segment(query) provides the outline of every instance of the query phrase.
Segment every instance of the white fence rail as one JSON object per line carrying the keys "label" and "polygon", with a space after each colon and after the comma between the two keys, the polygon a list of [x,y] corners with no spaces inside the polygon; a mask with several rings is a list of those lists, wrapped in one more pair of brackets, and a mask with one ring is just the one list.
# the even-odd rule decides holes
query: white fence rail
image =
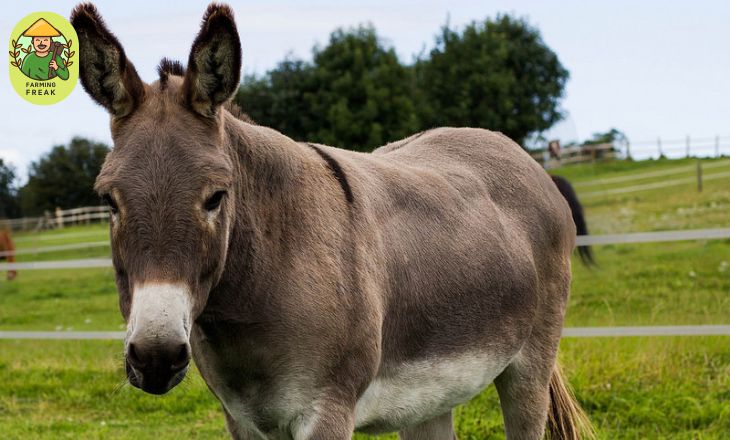
{"label": "white fence rail", "polygon": [[[576,245],[601,245],[635,243],[667,242],[676,241],[725,239],[730,238],[730,228],[717,228],[715,229],[708,229],[646,232],[619,234],[595,235],[586,235],[577,237]],[[0,263],[0,271],[13,270],[42,270],[96,268],[107,268],[113,266],[110,258],[95,258],[93,259],[83,259],[56,261],[19,262],[11,263]],[[63,250],[108,245],[108,242],[95,242],[53,247],[49,247],[45,250],[63,248]]]}
{"label": "white fence rail", "polygon": [[68,269],[102,268],[107,268],[112,267],[112,259],[80,259],[56,261],[17,262],[11,263],[0,263],[0,271],[13,270],[45,270]]}
{"label": "white fence rail", "polygon": [[100,247],[106,247],[110,246],[109,241],[96,241],[98,242],[78,243],[61,245],[51,246],[20,249],[13,251],[0,251],[0,257],[14,256],[28,254],[36,254],[71,250],[86,249]]}
{"label": "white fence rail", "polygon": [[613,144],[607,143],[606,144],[586,145],[565,147],[560,149],[557,157],[553,156],[548,149],[544,149],[530,152],[530,155],[547,169],[556,168],[565,165],[579,163],[589,163],[598,161],[611,160],[618,157],[617,150]]}
{"label": "white fence rail", "polygon": [[[603,327],[567,327],[562,329],[562,337],[577,338],[610,337],[685,336],[695,336],[730,335],[730,325],[679,325],[675,326],[637,326]],[[123,331],[0,331],[0,340],[123,340],[127,332]]]}
{"label": "white fence rail", "polygon": [[81,224],[88,224],[94,221],[105,220],[109,218],[108,208],[105,206],[89,206],[64,210],[58,209],[53,213],[46,212],[45,216],[37,217],[31,217],[15,219],[8,219],[0,220],[0,229],[9,229],[13,231],[23,231],[53,229],[61,228],[72,225]]}
{"label": "white fence rail", "polygon": [[[665,157],[676,158],[703,157],[720,157],[728,154],[730,146],[730,136],[695,137],[691,136],[679,139],[666,139],[658,138],[652,141],[631,142],[625,141],[619,141],[612,144],[603,144],[596,149],[596,145],[583,145],[564,148],[560,149],[560,157],[550,156],[549,148],[534,150],[530,152],[533,157],[546,168],[555,168],[567,164],[591,162],[598,160],[621,158],[632,158],[644,159]],[[607,150],[604,155],[601,149]],[[610,148],[602,146],[605,145],[610,145]]]}
{"label": "white fence rail", "polygon": [[666,188],[680,185],[696,183],[701,191],[703,181],[708,181],[727,178],[730,178],[730,171],[723,172],[704,175],[699,171],[696,177],[681,178],[665,181],[654,182],[630,186],[590,192],[580,193],[579,198],[584,199],[610,195],[617,195],[656,189]]}
{"label": "white fence rail", "polygon": [[[697,165],[688,165],[684,166],[678,166],[667,169],[640,173],[632,173],[626,175],[573,183],[574,188],[581,188],[595,186],[604,186],[641,180],[652,178],[669,176],[679,174],[684,174],[697,171]],[[700,161],[702,170],[707,170],[726,167],[730,167],[730,161],[726,160],[718,160],[705,163]]]}

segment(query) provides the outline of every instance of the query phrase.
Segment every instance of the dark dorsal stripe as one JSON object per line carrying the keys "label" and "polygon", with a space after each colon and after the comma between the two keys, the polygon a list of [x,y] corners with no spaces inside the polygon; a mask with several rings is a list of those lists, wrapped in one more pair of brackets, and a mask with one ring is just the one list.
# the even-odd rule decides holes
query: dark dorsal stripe
{"label": "dark dorsal stripe", "polygon": [[315,145],[310,143],[306,144],[317,152],[320,157],[327,163],[332,173],[339,183],[344,193],[346,199],[348,203],[352,204],[354,200],[353,193],[346,176],[343,170],[337,160]]}

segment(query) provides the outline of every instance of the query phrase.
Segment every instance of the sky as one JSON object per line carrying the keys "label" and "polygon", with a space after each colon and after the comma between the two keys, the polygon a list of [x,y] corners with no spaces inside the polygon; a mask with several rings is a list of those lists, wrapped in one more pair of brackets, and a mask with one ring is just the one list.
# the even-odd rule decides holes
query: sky
{"label": "sky", "polygon": [[[725,152],[730,150],[730,2],[717,0],[673,1],[532,1],[390,0],[386,1],[322,0],[314,1],[272,0],[264,1],[232,1],[243,46],[243,73],[263,73],[289,54],[310,60],[313,45],[326,43],[333,29],[372,22],[386,44],[394,47],[403,62],[410,63],[415,55],[433,47],[435,34],[446,21],[458,28],[469,22],[508,13],[527,18],[531,24],[539,28],[546,43],[570,72],[562,107],[568,116],[545,137],[579,141],[615,126],[628,136],[635,154],[647,155],[655,150],[656,139],[677,140],[677,148],[682,149],[687,135],[696,142],[720,137]],[[0,157],[14,165],[24,181],[29,164],[56,145],[67,143],[75,134],[111,144],[108,114],[88,98],[79,83],[67,100],[52,106],[34,106],[16,95],[8,78],[8,69],[0,69]],[[156,81],[155,67],[162,56],[185,61],[196,33],[207,2],[177,0],[171,8],[169,2],[131,1],[99,1],[95,3],[111,30],[116,34],[144,81]],[[76,1],[25,1],[4,3],[0,23],[0,34],[9,39],[15,23],[30,12],[49,11],[68,17]]]}

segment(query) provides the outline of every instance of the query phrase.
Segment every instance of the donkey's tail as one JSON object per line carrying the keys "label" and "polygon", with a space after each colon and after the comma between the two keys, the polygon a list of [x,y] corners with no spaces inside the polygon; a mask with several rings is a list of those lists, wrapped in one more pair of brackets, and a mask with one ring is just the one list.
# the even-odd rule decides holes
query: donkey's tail
{"label": "donkey's tail", "polygon": [[[570,208],[573,220],[576,226],[577,235],[588,235],[589,233],[582,206],[574,189],[567,179],[560,176],[551,175],[552,179],[559,191],[567,201]],[[587,266],[593,266],[597,265],[590,246],[585,245],[583,246],[578,246],[577,249],[582,262]]]}
{"label": "donkey's tail", "polygon": [[589,420],[579,405],[570,389],[565,384],[562,372],[558,364],[556,363],[549,383],[550,403],[546,433],[547,440],[570,440],[595,439],[595,433]]}

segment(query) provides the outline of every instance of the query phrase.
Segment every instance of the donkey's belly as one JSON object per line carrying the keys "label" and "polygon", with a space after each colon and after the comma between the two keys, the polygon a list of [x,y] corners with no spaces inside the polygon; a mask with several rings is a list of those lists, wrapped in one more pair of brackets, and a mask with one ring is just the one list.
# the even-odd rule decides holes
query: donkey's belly
{"label": "donkey's belly", "polygon": [[356,430],[371,433],[396,431],[445,413],[455,406],[468,401],[494,380],[504,369],[511,360],[504,356],[476,352],[441,358],[437,358],[407,362],[386,373],[382,373],[373,380],[356,404],[355,417]]}

